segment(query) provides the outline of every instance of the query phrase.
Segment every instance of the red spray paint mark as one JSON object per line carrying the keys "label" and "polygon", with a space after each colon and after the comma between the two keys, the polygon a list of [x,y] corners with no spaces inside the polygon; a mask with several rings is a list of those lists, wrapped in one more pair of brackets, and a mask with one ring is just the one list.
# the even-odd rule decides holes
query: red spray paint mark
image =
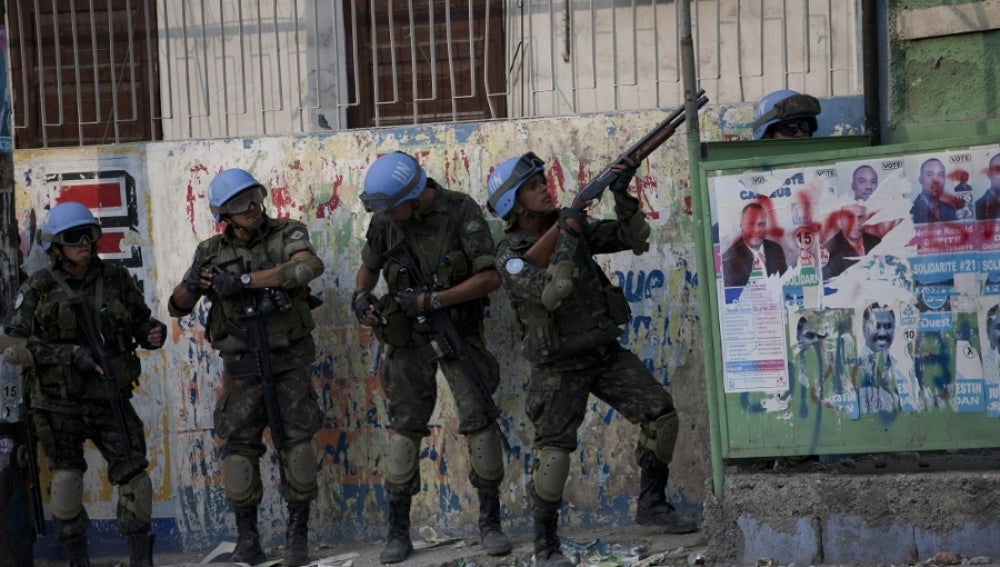
{"label": "red spray paint mark", "polygon": [[317,208],[316,214],[316,218],[328,218],[340,206],[340,200],[339,193],[344,181],[343,175],[338,172],[334,177],[332,181],[332,193],[330,199],[325,202],[320,204]]}
{"label": "red spray paint mark", "polygon": [[970,177],[969,172],[961,169],[957,169],[947,174],[948,178],[953,181],[957,183],[967,183]]}
{"label": "red spray paint mark", "polygon": [[565,173],[561,163],[557,158],[553,158],[547,176],[547,188],[554,203],[559,203],[558,194],[565,192]]}

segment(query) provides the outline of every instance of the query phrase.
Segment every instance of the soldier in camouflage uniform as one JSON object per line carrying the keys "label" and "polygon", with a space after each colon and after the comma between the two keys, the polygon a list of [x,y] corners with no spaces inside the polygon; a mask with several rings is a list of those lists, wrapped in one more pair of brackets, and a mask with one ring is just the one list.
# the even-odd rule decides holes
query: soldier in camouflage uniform
{"label": "soldier in camouflage uniform", "polygon": [[[146,471],[148,464],[143,424],[131,404],[132,390],[142,372],[135,348],[160,349],[165,335],[165,325],[154,318],[134,280],[124,267],[98,259],[97,242],[101,235],[100,225],[86,206],[76,202],[63,202],[50,209],[39,230],[42,247],[52,260],[52,265],[31,275],[16,297],[13,316],[5,332],[26,339],[26,348],[7,360],[25,366],[33,415],[40,440],[48,458],[50,471],[50,508],[58,538],[72,567],[90,566],[86,533],[90,518],[83,506],[84,442],[90,438],[108,464],[108,481],[118,487],[117,521],[120,530],[128,540],[131,566],[152,566],[152,538],[151,534],[152,484]],[[101,368],[99,355],[93,351],[72,307],[77,296],[88,299],[83,308],[94,309],[95,325],[104,338],[104,349],[112,368]],[[113,377],[120,394],[124,433],[110,410],[102,375]]]}
{"label": "soldier in camouflage uniform", "polygon": [[557,531],[559,511],[570,464],[570,454],[577,446],[577,431],[585,416],[588,396],[593,393],[642,429],[635,451],[641,473],[636,522],[642,525],[657,525],[672,533],[685,533],[698,529],[694,521],[679,515],[665,497],[669,468],[678,430],[678,419],[671,396],[633,353],[620,345],[621,326],[630,319],[630,309],[622,291],[611,283],[593,255],[631,250],[637,255],[647,251],[650,228],[636,198],[626,192],[635,168],[615,166],[618,177],[612,186],[617,220],[588,221],[584,207],[556,209],[547,190],[542,160],[532,153],[509,159],[498,165],[488,179],[489,209],[506,221],[505,236],[497,248],[496,267],[512,303],[522,332],[522,351],[532,367],[525,412],[535,428],[531,486],[536,566],[569,567],[573,563],[562,555]]}
{"label": "soldier in camouflage uniform", "polygon": [[[494,265],[494,242],[480,207],[466,195],[443,188],[425,172],[412,156],[398,151],[378,158],[366,173],[362,198],[367,211],[372,212],[353,297],[354,310],[362,325],[371,326],[385,348],[380,379],[389,401],[392,433],[387,446],[383,479],[389,498],[389,535],[380,559],[384,564],[402,561],[414,551],[409,535],[411,498],[421,489],[417,453],[421,439],[430,434],[428,423],[436,402],[436,374],[439,367],[450,385],[459,414],[459,432],[467,438],[471,459],[470,481],[477,488],[480,507],[479,524],[482,545],[490,555],[509,554],[512,545],[501,529],[499,490],[504,473],[500,434],[497,425],[487,416],[472,380],[454,355],[432,353],[436,330],[422,316],[427,311],[445,309],[466,341],[471,358],[491,395],[499,386],[499,367],[483,341],[483,309],[487,295],[500,284]],[[405,268],[406,254],[400,247],[403,242],[416,257],[425,280],[435,283],[431,289],[419,289]],[[389,292],[379,300],[372,293],[381,271]]]}
{"label": "soldier in camouflage uniform", "polygon": [[316,455],[311,440],[321,427],[321,413],[308,370],[316,355],[312,332],[315,326],[311,311],[319,302],[311,296],[308,284],[325,270],[311,245],[307,228],[300,221],[271,219],[262,210],[267,191],[249,172],[234,168],[220,172],[209,185],[210,207],[217,221],[227,222],[224,232],[201,242],[181,283],[174,288],[169,304],[171,316],[187,316],[204,294],[212,302],[207,321],[206,336],[223,360],[223,392],[215,407],[214,420],[217,435],[225,441],[224,478],[226,496],[236,515],[238,542],[229,561],[256,564],[268,560],[259,543],[258,508],[264,494],[258,461],[266,452],[261,436],[268,422],[262,383],[254,354],[248,342],[236,336],[248,327],[243,302],[252,298],[260,315],[266,318],[268,354],[285,441],[281,454],[284,477],[279,491],[289,507],[283,564],[299,566],[308,564],[308,524],[311,501],[317,497]]}

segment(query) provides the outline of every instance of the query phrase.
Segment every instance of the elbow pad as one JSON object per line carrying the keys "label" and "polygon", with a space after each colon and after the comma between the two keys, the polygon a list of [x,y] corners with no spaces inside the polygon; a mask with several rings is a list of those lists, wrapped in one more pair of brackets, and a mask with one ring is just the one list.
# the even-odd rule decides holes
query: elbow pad
{"label": "elbow pad", "polygon": [[578,273],[576,266],[572,261],[563,261],[549,265],[546,271],[548,281],[542,291],[541,299],[543,304],[547,310],[552,311],[559,307],[564,299],[569,296],[572,292],[574,284],[573,280]]}
{"label": "elbow pad", "polygon": [[307,286],[312,280],[321,275],[324,269],[323,263],[316,255],[309,255],[309,256],[283,264],[279,271],[279,276],[280,284],[283,289],[295,289]]}
{"label": "elbow pad", "polygon": [[651,228],[643,213],[637,212],[626,221],[621,222],[622,229],[622,233],[627,244],[631,246],[632,250],[635,255],[639,255],[649,250],[648,239],[651,233]]}

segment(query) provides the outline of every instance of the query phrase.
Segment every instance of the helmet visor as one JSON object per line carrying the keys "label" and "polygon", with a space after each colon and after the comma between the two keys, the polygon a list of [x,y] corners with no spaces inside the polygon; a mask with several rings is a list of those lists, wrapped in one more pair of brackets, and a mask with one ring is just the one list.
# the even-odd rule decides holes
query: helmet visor
{"label": "helmet visor", "polygon": [[263,208],[263,202],[265,197],[265,193],[263,187],[257,186],[241,192],[218,207],[218,214],[239,214],[247,212],[252,207],[256,205],[259,208]]}
{"label": "helmet visor", "polygon": [[488,201],[491,210],[494,210],[498,201],[514,186],[518,186],[526,179],[534,175],[543,173],[544,169],[544,161],[531,151],[521,156],[508,177],[490,196]]}
{"label": "helmet visor", "polygon": [[95,225],[84,225],[86,226],[75,227],[64,231],[54,236],[51,242],[64,245],[79,245],[90,244],[97,241],[100,237],[102,233],[99,227]]}
{"label": "helmet visor", "polygon": [[795,118],[811,118],[815,123],[815,117],[821,113],[821,107],[818,99],[810,95],[804,94],[797,94],[781,100],[774,104],[772,109],[753,122],[752,128],[756,129],[774,120],[783,121]]}

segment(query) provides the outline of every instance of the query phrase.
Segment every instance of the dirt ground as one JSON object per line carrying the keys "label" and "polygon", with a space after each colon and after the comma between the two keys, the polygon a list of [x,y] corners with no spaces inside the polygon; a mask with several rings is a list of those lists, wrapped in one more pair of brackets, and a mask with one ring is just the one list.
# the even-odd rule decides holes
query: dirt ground
{"label": "dirt ground", "polygon": [[[579,565],[609,567],[620,565],[639,567],[666,565],[679,567],[695,563],[705,552],[704,537],[699,533],[677,535],[667,534],[656,528],[631,526],[575,532],[563,534],[563,552],[579,561]],[[491,557],[487,555],[475,537],[437,541],[429,532],[430,542],[422,540],[414,529],[413,537],[416,550],[400,567],[430,566],[441,567],[531,567],[533,548],[530,533],[511,537],[514,548],[511,554],[503,557]],[[378,543],[312,547],[310,553],[314,567],[370,567],[380,565],[378,558],[382,544]],[[159,567],[220,567],[233,564],[214,562],[210,554],[202,553],[156,555],[153,562]],[[92,567],[128,567],[127,557],[95,560]],[[281,549],[274,548],[265,550],[276,560],[263,565],[280,565]],[[55,563],[36,563],[41,567],[55,567]]]}

